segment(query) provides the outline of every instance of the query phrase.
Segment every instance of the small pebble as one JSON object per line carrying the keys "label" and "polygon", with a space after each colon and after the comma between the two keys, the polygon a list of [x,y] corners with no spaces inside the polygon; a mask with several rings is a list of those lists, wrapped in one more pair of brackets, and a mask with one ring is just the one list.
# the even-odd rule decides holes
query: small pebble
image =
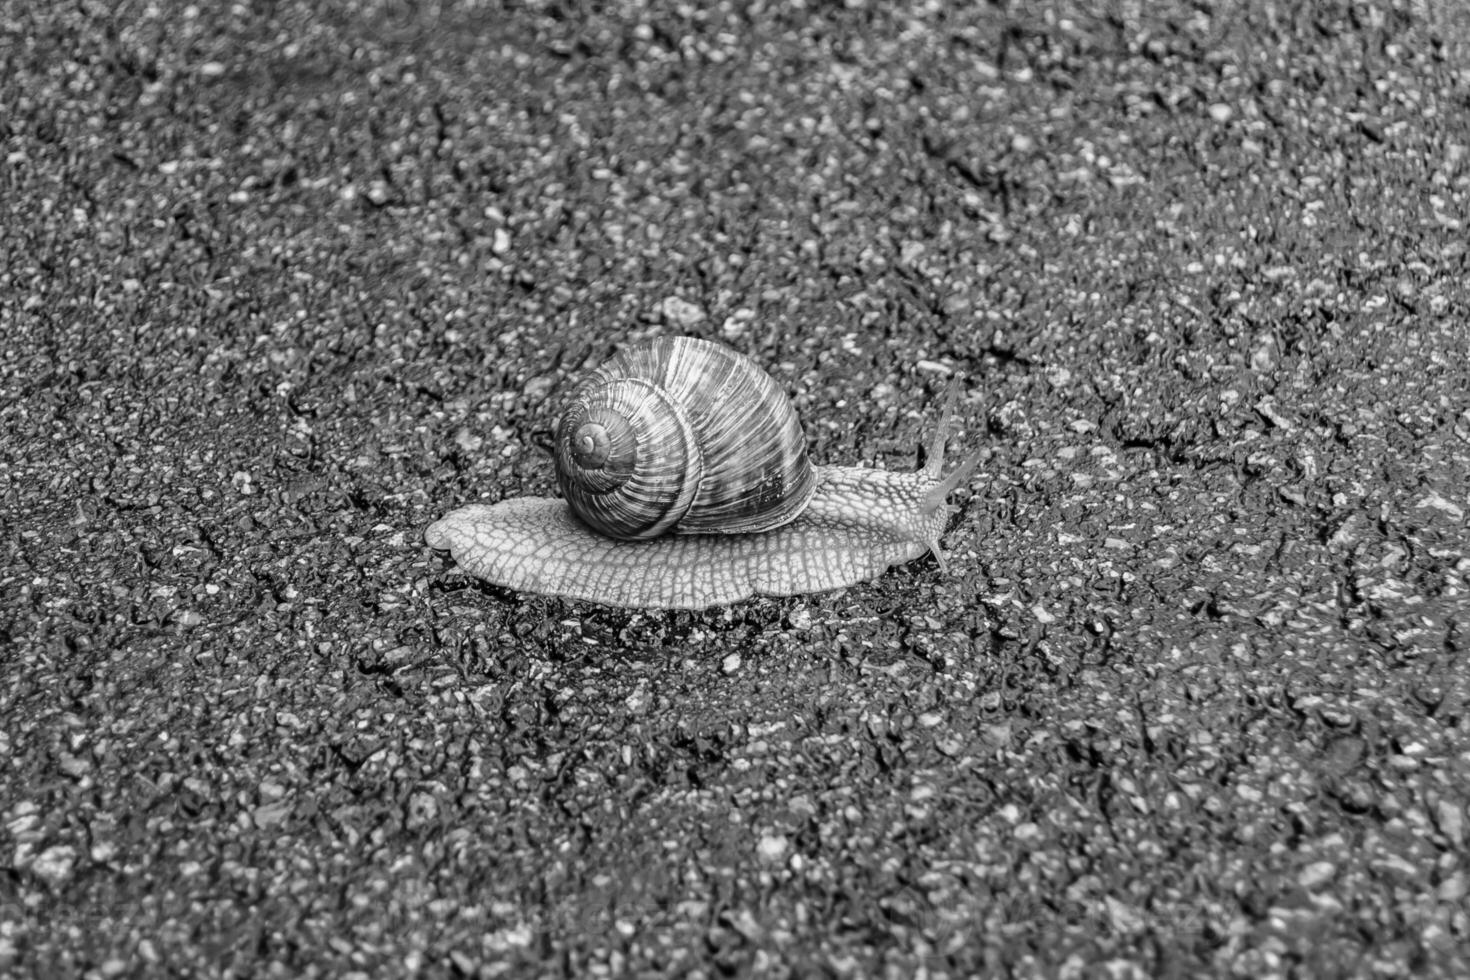
{"label": "small pebble", "polygon": [[684,328],[694,327],[706,318],[705,312],[698,306],[679,297],[668,297],[660,303],[659,311],[666,322]]}

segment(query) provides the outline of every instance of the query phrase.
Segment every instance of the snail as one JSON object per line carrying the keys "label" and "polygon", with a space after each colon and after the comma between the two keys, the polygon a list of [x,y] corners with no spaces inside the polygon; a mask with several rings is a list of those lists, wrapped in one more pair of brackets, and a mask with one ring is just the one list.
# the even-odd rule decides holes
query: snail
{"label": "snail", "polygon": [[939,539],[952,512],[947,497],[967,481],[980,459],[977,450],[947,476],[940,476],[948,422],[954,411],[958,382],[951,383],[940,423],[922,470],[904,473],[857,466],[814,466],[808,458],[802,428],[784,391],[751,359],[717,343],[686,337],[666,337],[627,346],[574,386],[557,424],[552,445],[563,499],[527,497],[461,507],[428,526],[424,539],[433,549],[446,550],[467,573],[500,586],[624,607],[694,609],[733,603],[757,594],[790,595],[838,589],[873,577],[931,551],[946,571]]}

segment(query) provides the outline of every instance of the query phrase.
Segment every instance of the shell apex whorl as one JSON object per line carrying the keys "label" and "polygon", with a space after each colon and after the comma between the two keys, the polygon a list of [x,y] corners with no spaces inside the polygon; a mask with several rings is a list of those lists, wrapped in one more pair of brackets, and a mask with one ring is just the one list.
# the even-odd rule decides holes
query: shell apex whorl
{"label": "shell apex whorl", "polygon": [[576,515],[595,530],[614,538],[633,540],[655,537],[671,529],[687,513],[701,479],[702,467],[695,435],[684,412],[653,384],[639,378],[617,378],[605,384],[581,385],[573,392],[557,427],[554,452],[559,486]]}

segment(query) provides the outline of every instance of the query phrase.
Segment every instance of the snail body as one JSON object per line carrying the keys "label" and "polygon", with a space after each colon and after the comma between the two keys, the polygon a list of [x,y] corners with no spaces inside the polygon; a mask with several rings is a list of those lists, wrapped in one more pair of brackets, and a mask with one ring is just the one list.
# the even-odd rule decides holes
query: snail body
{"label": "snail body", "polygon": [[564,499],[527,497],[461,507],[430,525],[424,535],[430,547],[448,551],[464,570],[495,585],[625,607],[698,608],[733,603],[757,594],[790,595],[831,590],[865,581],[931,550],[944,567],[938,540],[954,508],[946,503],[950,493],[968,479],[980,457],[973,453],[948,477],[940,477],[948,422],[957,390],[952,384],[941,423],[922,470],[903,473],[853,466],[812,466],[799,423],[784,392],[749,359],[719,345],[690,338],[661,338],[626,349],[574,387],[557,428],[555,452]]}

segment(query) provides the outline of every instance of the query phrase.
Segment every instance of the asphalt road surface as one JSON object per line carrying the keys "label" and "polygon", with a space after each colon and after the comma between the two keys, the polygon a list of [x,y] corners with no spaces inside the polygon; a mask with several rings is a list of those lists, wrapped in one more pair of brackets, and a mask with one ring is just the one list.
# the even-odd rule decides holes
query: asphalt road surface
{"label": "asphalt road surface", "polygon": [[[15,3],[0,6],[0,973],[13,977],[786,976],[1236,977],[1470,975],[1470,595],[1470,15],[1457,3],[545,3]],[[463,503],[552,491],[546,444],[556,389],[629,339],[657,333],[709,336],[754,356],[796,400],[816,460],[911,469],[948,376],[964,373],[959,443],[987,450],[946,538],[949,574],[927,557],[847,590],[697,612],[632,612],[482,586],[423,544],[423,527]]]}

